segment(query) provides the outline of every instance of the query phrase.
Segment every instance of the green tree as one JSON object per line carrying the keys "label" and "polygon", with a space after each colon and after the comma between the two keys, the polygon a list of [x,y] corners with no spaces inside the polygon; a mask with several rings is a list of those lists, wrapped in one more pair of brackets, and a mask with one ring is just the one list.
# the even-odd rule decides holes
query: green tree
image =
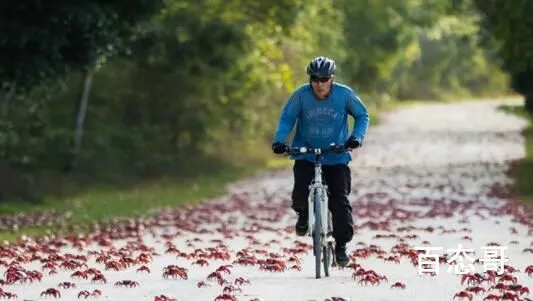
{"label": "green tree", "polygon": [[40,84],[49,79],[56,79],[71,70],[78,70],[84,67],[94,65],[102,56],[107,57],[117,53],[123,49],[134,30],[136,23],[145,17],[149,16],[161,7],[163,1],[150,1],[141,0],[133,2],[129,1],[84,1],[73,4],[69,1],[62,1],[51,3],[43,1],[5,1],[0,4],[0,25],[2,30],[0,54],[4,58],[9,58],[3,62],[0,72],[0,81],[5,89],[9,90],[13,89],[22,91]]}
{"label": "green tree", "polygon": [[[118,1],[84,1],[73,4],[69,1],[50,2],[38,1],[5,1],[0,4],[0,25],[2,32],[0,39],[0,56],[4,59],[0,68],[0,160],[5,164],[19,166],[35,165],[42,154],[47,152],[47,142],[51,133],[47,131],[46,117],[48,101],[67,74],[81,70],[90,70],[117,55],[126,52],[129,41],[134,37],[137,24],[161,8],[164,2],[139,0],[134,2]],[[78,112],[78,121],[83,121]],[[87,101],[86,97],[81,99]],[[84,114],[84,110],[79,111]]]}
{"label": "green tree", "polygon": [[533,35],[533,19],[530,14],[533,13],[533,2],[526,0],[507,1],[501,0],[474,0],[476,6],[482,13],[484,18],[482,24],[482,28],[490,33],[497,40],[499,47],[499,52],[503,59],[503,68],[511,74],[512,86],[516,91],[526,96],[525,101],[525,106],[528,111],[533,112],[533,85],[531,85],[533,78],[533,43],[531,39]]}
{"label": "green tree", "polygon": [[383,99],[422,98],[442,98],[444,94],[481,93],[490,88],[498,90],[501,86],[500,73],[489,51],[480,48],[474,33],[478,28],[475,11],[462,1],[416,0],[355,2],[346,0],[283,0],[279,1],[207,0],[194,1],[172,0],[126,2],[93,0],[75,4],[63,2],[41,5],[41,1],[0,3],[1,24],[6,33],[0,37],[0,55],[12,58],[0,67],[1,97],[4,117],[0,119],[0,159],[10,167],[10,173],[21,172],[34,178],[36,183],[40,172],[64,173],[65,158],[74,158],[69,178],[80,176],[106,182],[127,177],[158,176],[170,171],[186,175],[200,170],[191,159],[215,156],[219,159],[241,161],[246,158],[264,158],[279,116],[279,110],[291,92],[307,79],[305,68],[311,58],[320,55],[332,56],[339,64],[338,79],[360,91],[369,107]]}

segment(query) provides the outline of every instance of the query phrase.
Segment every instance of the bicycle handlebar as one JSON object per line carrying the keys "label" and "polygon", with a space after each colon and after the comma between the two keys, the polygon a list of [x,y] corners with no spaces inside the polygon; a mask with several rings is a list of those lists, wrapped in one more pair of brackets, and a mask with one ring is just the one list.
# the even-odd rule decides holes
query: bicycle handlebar
{"label": "bicycle handlebar", "polygon": [[289,155],[294,155],[292,156],[299,155],[309,153],[317,155],[322,154],[328,153],[332,152],[339,153],[345,152],[350,150],[350,148],[343,147],[345,146],[343,145],[333,145],[331,146],[326,148],[322,148],[300,147],[292,147],[294,148],[287,147],[286,152]]}

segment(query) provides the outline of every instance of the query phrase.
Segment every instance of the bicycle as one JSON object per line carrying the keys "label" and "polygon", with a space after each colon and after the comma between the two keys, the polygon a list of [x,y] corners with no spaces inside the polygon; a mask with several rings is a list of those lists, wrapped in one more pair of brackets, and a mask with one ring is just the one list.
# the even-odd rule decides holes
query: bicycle
{"label": "bicycle", "polygon": [[[312,236],[313,240],[313,251],[315,258],[316,279],[321,278],[321,263],[323,264],[325,277],[329,277],[329,267],[332,256],[334,252],[332,232],[332,222],[331,213],[328,208],[328,201],[327,186],[322,176],[322,165],[321,160],[323,155],[329,152],[333,152],[340,153],[349,150],[342,146],[332,144],[329,148],[313,148],[305,147],[287,148],[286,154],[294,156],[310,153],[314,153],[315,175],[309,187],[308,210],[308,236]],[[323,224],[327,224],[327,227],[323,227]]]}

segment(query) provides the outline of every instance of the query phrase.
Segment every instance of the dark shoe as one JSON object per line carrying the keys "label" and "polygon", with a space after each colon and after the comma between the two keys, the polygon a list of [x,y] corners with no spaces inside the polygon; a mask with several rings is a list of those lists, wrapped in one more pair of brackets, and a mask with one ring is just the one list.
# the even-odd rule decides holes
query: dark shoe
{"label": "dark shoe", "polygon": [[348,265],[350,260],[346,253],[346,246],[344,245],[336,245],[335,249],[335,253],[336,263],[341,266],[346,266]]}
{"label": "dark shoe", "polygon": [[295,226],[296,234],[299,236],[305,236],[308,232],[308,217],[304,214],[298,214],[298,219]]}

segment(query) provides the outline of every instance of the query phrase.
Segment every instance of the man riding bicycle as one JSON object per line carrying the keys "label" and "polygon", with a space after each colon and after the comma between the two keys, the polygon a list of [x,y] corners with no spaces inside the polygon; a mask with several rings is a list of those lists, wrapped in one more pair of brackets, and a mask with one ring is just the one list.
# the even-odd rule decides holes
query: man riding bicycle
{"label": "man riding bicycle", "polygon": [[[312,59],[307,68],[307,73],[310,77],[310,82],[302,85],[290,96],[282,111],[272,147],[273,152],[277,154],[284,154],[288,147],[285,143],[297,120],[296,130],[292,143],[292,147],[308,146],[315,148],[327,148],[333,143],[353,149],[361,146],[369,124],[369,116],[366,108],[359,96],[348,86],[334,82],[336,67],[334,60],[323,56]],[[351,160],[350,152],[325,154],[322,162],[324,178],[328,187],[329,206],[332,216],[333,231],[332,235],[336,242],[335,253],[336,261],[339,265],[346,266],[349,262],[349,258],[346,253],[346,244],[353,239],[354,229],[351,204],[347,198],[351,190],[351,174],[348,164]],[[309,186],[314,176],[313,154],[304,154],[294,158],[295,162],[293,167],[294,183],[292,194],[292,209],[299,215],[295,228],[297,235],[302,236],[306,235],[308,231],[308,204]],[[348,114],[354,117],[354,125],[351,135],[348,130]]]}

